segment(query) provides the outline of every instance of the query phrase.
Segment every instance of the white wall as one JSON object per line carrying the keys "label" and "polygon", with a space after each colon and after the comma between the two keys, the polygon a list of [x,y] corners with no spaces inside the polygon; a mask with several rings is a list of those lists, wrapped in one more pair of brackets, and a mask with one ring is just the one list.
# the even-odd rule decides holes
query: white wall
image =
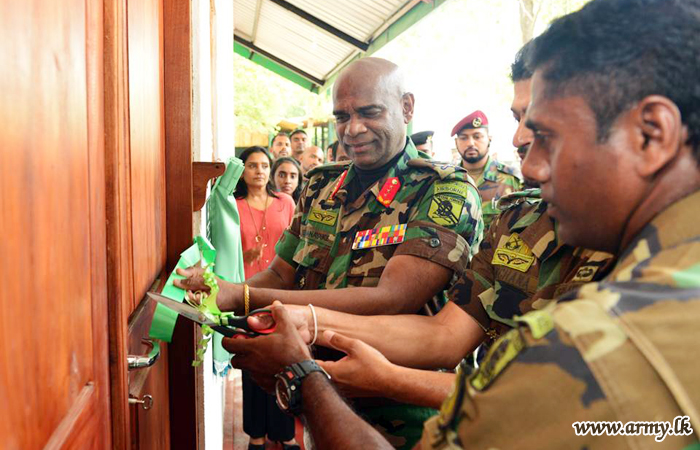
{"label": "white wall", "polygon": [[[210,162],[219,160],[226,161],[235,151],[234,139],[233,74],[233,2],[229,0],[192,0],[193,104],[193,160]],[[205,448],[219,450],[223,448],[223,377],[214,374],[212,353],[210,344],[203,363],[204,435]],[[194,229],[205,236],[205,210],[194,215]]]}

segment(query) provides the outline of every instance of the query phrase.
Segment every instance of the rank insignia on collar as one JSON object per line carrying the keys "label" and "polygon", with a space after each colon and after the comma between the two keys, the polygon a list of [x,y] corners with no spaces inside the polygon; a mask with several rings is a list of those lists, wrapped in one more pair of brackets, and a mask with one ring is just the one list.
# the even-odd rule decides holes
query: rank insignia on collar
{"label": "rank insignia on collar", "polygon": [[345,170],[338,179],[334,188],[334,189],[328,199],[330,201],[334,201],[335,196],[342,186],[349,170]]}
{"label": "rank insignia on collar", "polygon": [[391,203],[400,189],[401,185],[397,177],[394,177],[387,179],[382,188],[377,196],[377,200],[386,207]]}
{"label": "rank insignia on collar", "polygon": [[492,265],[499,265],[511,268],[523,272],[527,272],[534,262],[535,258],[527,245],[517,233],[513,233],[506,242],[499,246],[494,253],[492,260]]}
{"label": "rank insignia on collar", "polygon": [[382,246],[398,244],[404,242],[407,224],[400,224],[398,225],[393,225],[380,228],[358,231],[355,237],[352,248],[353,250],[370,248]]}

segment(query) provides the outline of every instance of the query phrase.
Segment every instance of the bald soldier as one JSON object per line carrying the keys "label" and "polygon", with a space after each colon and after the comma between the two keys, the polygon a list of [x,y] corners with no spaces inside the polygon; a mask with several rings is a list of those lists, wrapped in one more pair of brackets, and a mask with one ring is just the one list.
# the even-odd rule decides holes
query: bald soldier
{"label": "bald soldier", "polygon": [[[622,255],[605,280],[585,285],[546,309],[519,317],[520,327],[499,339],[475,374],[460,379],[438,418],[429,420],[419,448],[653,448],[697,449],[700,432],[700,379],[696,374],[699,355],[697,318],[700,314],[700,228],[696,216],[700,201],[700,87],[697,76],[700,60],[691,56],[700,53],[700,0],[594,0],[578,12],[557,20],[536,41],[530,65],[534,70],[531,105],[527,112],[527,126],[536,133],[523,167],[523,174],[539,182],[551,216],[557,218],[561,238],[570,243]],[[297,379],[296,390],[302,392],[300,407],[318,448],[391,448],[388,444],[345,405],[322,373],[313,371]],[[271,372],[276,364],[299,364],[312,358],[304,342],[312,331],[304,323],[296,323],[283,306],[272,307],[279,331],[255,342],[227,341],[228,350],[245,352],[233,362],[242,367],[264,358]],[[283,396],[290,386],[282,372],[277,389]],[[285,343],[284,355],[272,349]],[[665,76],[672,66],[675,77]]]}
{"label": "bald soldier", "polygon": [[452,129],[452,134],[455,138],[456,148],[462,159],[461,166],[467,170],[472,178],[476,181],[482,200],[482,210],[485,227],[487,229],[498,212],[496,205],[497,200],[503,196],[521,189],[521,183],[514,169],[492,158],[490,154],[491,138],[488,127],[488,119],[482,111],[477,110],[460,120]]}
{"label": "bald soldier", "polygon": [[[305,315],[309,329],[338,331],[346,336],[362,339],[367,343],[337,335],[328,342],[322,337],[319,342],[346,352],[348,356],[336,362],[319,362],[343,393],[351,397],[381,395],[399,401],[437,408],[449,394],[455,378],[455,374],[419,370],[392,364],[389,360],[411,367],[452,368],[480,342],[490,345],[494,339],[516,326],[516,317],[534,309],[543,309],[559,296],[588,282],[600,280],[610,269],[613,259],[609,253],[568,246],[559,239],[556,225],[547,212],[547,203],[542,201],[538,189],[517,192],[498,200],[503,211],[492,224],[470,266],[452,287],[448,295],[450,302],[436,315],[430,318],[413,315],[387,316],[355,316],[317,308],[315,321],[306,309],[287,306],[293,313]],[[525,67],[524,60],[531,48],[530,42],[517,55],[512,67],[511,77],[514,83],[514,96],[511,109],[519,125],[513,137],[513,146],[528,149],[535,136],[525,126],[525,110],[530,101],[531,72]]]}
{"label": "bald soldier", "polygon": [[[414,97],[405,89],[403,78],[397,66],[383,59],[365,58],[353,63],[341,73],[334,86],[333,97],[338,137],[352,161],[318,167],[308,173],[309,180],[301,195],[292,224],[276,246],[277,256],[268,269],[246,281],[247,286],[219,281],[218,305],[223,310],[243,311],[266,306],[277,300],[291,304],[316,306],[359,314],[383,314],[416,313],[432,298],[446,289],[454,276],[464,271],[473,249],[477,247],[483,230],[478,192],[463,169],[447,164],[437,164],[421,156],[406,135],[406,125],[413,116]],[[364,415],[388,433],[395,433],[402,446],[410,448],[420,437],[423,421],[435,411],[372,398],[358,405]],[[177,283],[182,288],[196,290],[206,288],[197,270],[181,272],[191,277]]]}

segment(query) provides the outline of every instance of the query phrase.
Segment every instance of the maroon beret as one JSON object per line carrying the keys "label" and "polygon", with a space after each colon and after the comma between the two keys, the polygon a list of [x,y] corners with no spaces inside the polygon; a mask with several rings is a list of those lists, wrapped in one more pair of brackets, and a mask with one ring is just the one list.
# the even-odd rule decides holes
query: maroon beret
{"label": "maroon beret", "polygon": [[472,129],[484,127],[488,126],[488,120],[485,114],[481,110],[476,110],[470,114],[465,117],[456,124],[452,130],[452,137],[458,133],[463,129],[468,128]]}

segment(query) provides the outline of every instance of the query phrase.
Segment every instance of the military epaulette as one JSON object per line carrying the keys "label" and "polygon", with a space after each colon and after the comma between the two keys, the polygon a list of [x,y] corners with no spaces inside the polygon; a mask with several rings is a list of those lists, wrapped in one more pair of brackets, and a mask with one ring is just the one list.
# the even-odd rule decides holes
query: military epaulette
{"label": "military epaulette", "polygon": [[498,161],[494,161],[497,169],[499,171],[513,176],[518,177],[517,171],[512,167]]}
{"label": "military epaulette", "polygon": [[437,173],[440,177],[442,179],[453,177],[457,173],[466,173],[466,170],[459,166],[454,165],[450,163],[421,158],[412,158],[406,164],[411,167],[428,169]]}
{"label": "military epaulette", "polygon": [[499,199],[496,204],[496,208],[501,211],[504,211],[525,202],[531,204],[535,204],[541,201],[541,188],[532,188],[511,193],[504,196]]}
{"label": "military epaulette", "polygon": [[341,172],[347,169],[352,162],[353,161],[341,161],[339,162],[335,162],[322,165],[314,168],[305,175],[307,178],[311,178],[315,174],[323,172]]}

